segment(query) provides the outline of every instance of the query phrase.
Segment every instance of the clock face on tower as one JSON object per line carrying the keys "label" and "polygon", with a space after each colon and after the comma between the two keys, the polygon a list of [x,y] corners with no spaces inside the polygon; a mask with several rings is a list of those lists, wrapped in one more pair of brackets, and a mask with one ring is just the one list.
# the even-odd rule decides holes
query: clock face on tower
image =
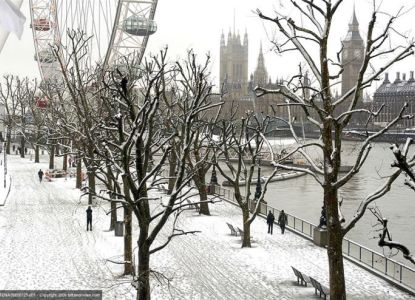
{"label": "clock face on tower", "polygon": [[362,51],[358,49],[355,49],[354,52],[354,57],[352,58],[356,59],[360,59],[362,56]]}

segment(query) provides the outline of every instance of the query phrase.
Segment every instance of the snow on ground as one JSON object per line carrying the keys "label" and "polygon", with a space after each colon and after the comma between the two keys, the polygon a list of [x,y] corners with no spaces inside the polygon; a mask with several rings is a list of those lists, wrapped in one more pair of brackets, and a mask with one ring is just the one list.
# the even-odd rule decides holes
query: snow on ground
{"label": "snow on ground", "polygon": [[[108,232],[109,218],[105,213],[108,209],[108,203],[101,203],[94,207],[93,231],[87,233],[85,216],[86,198],[80,198],[80,191],[74,188],[74,179],[57,179],[52,182],[38,182],[37,170],[47,168],[47,157],[42,157],[42,163],[38,164],[15,156],[9,156],[9,172],[13,178],[11,191],[5,206],[0,208],[0,289],[103,289],[103,299],[134,299],[134,292],[128,282],[129,278],[121,277],[122,268],[107,260],[122,261],[122,238],[114,236],[114,232]],[[297,286],[291,265],[327,285],[328,275],[327,255],[325,250],[290,232],[281,235],[278,227],[274,227],[274,235],[268,235],[265,220],[258,218],[252,226],[253,245],[252,249],[241,249],[240,237],[231,236],[225,221],[241,227],[241,216],[237,208],[224,201],[210,206],[212,216],[200,216],[194,211],[185,211],[180,218],[179,227],[188,230],[201,230],[198,234],[175,238],[168,247],[151,257],[151,268],[171,279],[169,286],[161,277],[152,281],[153,299],[315,299],[314,288]],[[345,260],[346,279],[348,299],[415,299],[384,281]],[[162,243],[171,231],[170,222],[162,232],[157,243]],[[154,193],[156,197],[163,197],[163,194]]]}

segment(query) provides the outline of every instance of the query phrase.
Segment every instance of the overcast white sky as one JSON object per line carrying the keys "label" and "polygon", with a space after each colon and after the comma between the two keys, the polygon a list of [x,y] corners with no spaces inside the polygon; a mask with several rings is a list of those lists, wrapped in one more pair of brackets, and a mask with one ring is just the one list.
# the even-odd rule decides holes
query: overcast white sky
{"label": "overcast white sky", "polygon": [[[151,37],[147,49],[147,53],[157,51],[165,45],[169,46],[170,58],[175,59],[185,56],[187,49],[194,48],[197,54],[203,55],[207,52],[211,53],[213,61],[212,74],[218,80],[219,48],[220,36],[223,28],[226,37],[228,32],[234,25],[234,11],[235,13],[235,28],[242,34],[247,30],[249,37],[249,73],[253,72],[258,54],[260,41],[262,41],[267,69],[273,80],[277,77],[286,77],[297,69],[298,59],[292,55],[280,56],[271,51],[272,46],[269,40],[273,35],[275,28],[260,20],[254,12],[257,7],[273,16],[275,10],[290,12],[289,0],[203,0],[159,0],[155,19],[158,24],[158,32]],[[28,6],[28,0],[24,0],[22,11],[27,17],[24,33],[20,42],[13,33],[9,38],[0,56],[0,74],[9,73],[34,77],[38,77],[37,65],[33,58],[34,50],[30,26],[30,18]],[[361,34],[364,38],[371,11],[369,4],[370,0],[345,0],[337,19],[333,26],[333,32],[331,37],[333,46],[340,47],[340,41],[346,34],[354,3],[356,2],[356,12],[360,25]],[[395,13],[404,5],[407,9],[415,4],[415,0],[383,0],[383,10]],[[407,32],[411,35],[414,27],[415,10],[412,10],[399,20],[398,28],[402,31]],[[415,60],[411,59],[393,68],[391,72],[399,71],[408,72],[415,69]]]}

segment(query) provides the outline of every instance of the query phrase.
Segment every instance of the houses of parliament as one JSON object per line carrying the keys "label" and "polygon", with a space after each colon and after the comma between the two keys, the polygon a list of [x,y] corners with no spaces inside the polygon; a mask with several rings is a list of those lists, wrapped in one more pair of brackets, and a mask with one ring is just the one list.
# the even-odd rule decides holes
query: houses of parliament
{"label": "houses of parliament", "polygon": [[[229,31],[226,40],[223,31],[220,40],[220,77],[221,90],[225,92],[223,114],[230,114],[232,109],[236,109],[236,117],[243,117],[247,111],[288,119],[288,110],[286,106],[277,105],[284,102],[283,95],[271,94],[257,97],[253,90],[257,85],[269,89],[277,89],[282,87],[282,80],[272,81],[268,74],[261,44],[259,50],[255,69],[248,79],[248,61],[249,41],[247,32],[241,37],[239,33]],[[373,125],[380,125],[393,119],[393,112],[398,111],[404,101],[409,102],[408,113],[415,112],[415,82],[413,72],[408,80],[404,77],[400,78],[397,74],[397,79],[391,83],[386,73],[384,82],[377,90],[370,101],[359,101],[359,108],[365,107],[369,109],[375,109],[387,101],[387,107],[377,120],[373,120]],[[365,46],[359,30],[359,23],[354,11],[345,37],[342,41],[343,47],[341,58],[344,69],[341,78],[341,96],[353,88],[356,82],[359,71],[363,61]],[[306,119],[300,106],[291,106],[291,118],[295,117],[297,121]],[[352,125],[364,124],[368,116],[362,114],[355,116],[352,120]],[[406,127],[415,127],[415,120],[411,119],[402,124]],[[307,86],[310,82],[305,75],[303,84]],[[412,101],[407,101],[409,96]],[[306,93],[305,97],[310,97]]]}

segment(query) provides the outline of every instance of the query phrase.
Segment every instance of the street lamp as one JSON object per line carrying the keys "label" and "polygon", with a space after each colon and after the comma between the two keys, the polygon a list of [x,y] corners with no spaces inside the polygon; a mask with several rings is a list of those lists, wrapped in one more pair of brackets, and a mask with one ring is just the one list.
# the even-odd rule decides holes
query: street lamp
{"label": "street lamp", "polygon": [[218,181],[215,168],[215,165],[213,165],[213,167],[211,175],[210,184],[213,185],[218,185]]}
{"label": "street lamp", "polygon": [[261,174],[260,157],[258,160],[258,174],[256,186],[255,197],[256,202],[260,197],[262,192],[261,179]]}

